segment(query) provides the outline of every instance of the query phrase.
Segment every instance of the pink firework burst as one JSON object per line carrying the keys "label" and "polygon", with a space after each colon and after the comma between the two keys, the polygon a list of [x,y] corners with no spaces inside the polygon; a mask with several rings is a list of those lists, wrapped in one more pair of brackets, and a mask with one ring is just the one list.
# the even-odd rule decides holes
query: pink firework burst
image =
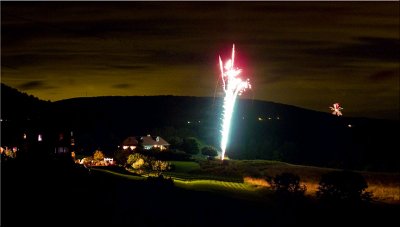
{"label": "pink firework burst", "polygon": [[335,103],[332,105],[334,106],[329,108],[333,111],[332,112],[333,115],[342,116],[342,112],[340,111],[344,108],[340,107],[340,104],[339,103]]}

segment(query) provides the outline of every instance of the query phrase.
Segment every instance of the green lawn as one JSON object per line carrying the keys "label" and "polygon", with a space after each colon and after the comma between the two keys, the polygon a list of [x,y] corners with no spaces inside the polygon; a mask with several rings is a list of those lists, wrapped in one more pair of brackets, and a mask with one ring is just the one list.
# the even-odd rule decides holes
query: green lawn
{"label": "green lawn", "polygon": [[200,170],[200,166],[197,162],[183,161],[170,161],[171,164],[175,166],[175,168],[174,172],[184,173],[188,173],[193,171]]}
{"label": "green lawn", "polygon": [[223,173],[215,174],[211,172],[203,171],[202,167],[199,163],[191,161],[170,161],[176,168],[172,171],[163,173],[163,175],[177,179],[189,181],[198,180],[213,180],[220,181],[235,182],[239,183],[243,182],[243,177],[236,175],[227,175]]}
{"label": "green lawn", "polygon": [[[187,189],[229,193],[241,196],[245,195],[258,196],[260,190],[268,191],[268,188],[261,189],[253,184],[254,181],[250,181],[246,178],[246,183],[243,178],[249,177],[255,180],[264,180],[268,177],[273,177],[284,172],[289,172],[297,175],[301,178],[301,183],[307,186],[307,194],[314,195],[318,188],[318,184],[322,174],[333,171],[338,171],[338,169],[322,168],[318,167],[297,165],[282,162],[263,160],[230,160],[226,163],[222,163],[218,160],[209,161],[205,160],[196,162],[190,161],[170,161],[176,168],[172,171],[162,173],[164,176],[173,178],[176,186]],[[367,181],[369,186],[367,190],[374,194],[374,199],[378,201],[400,203],[400,184],[399,180],[400,174],[396,173],[385,173],[359,172],[364,176]],[[118,172],[110,170],[100,170],[122,177],[126,177],[133,180],[144,179],[143,177],[130,175],[123,172]]]}
{"label": "green lawn", "polygon": [[229,196],[248,200],[252,200],[256,201],[261,199],[265,199],[264,191],[254,186],[247,184],[243,183],[229,182],[214,180],[193,180],[189,181],[177,179],[174,180],[174,185],[181,188],[198,191],[205,191],[212,192],[225,195],[225,196]]}
{"label": "green lawn", "polygon": [[[226,178],[226,181],[222,180],[213,180],[213,176],[199,175],[187,173],[191,170],[199,170],[200,168],[199,164],[192,162],[173,162],[179,165],[178,170],[182,172],[171,172],[163,173],[164,176],[171,177],[174,179],[174,185],[177,187],[190,190],[201,191],[205,191],[223,194],[229,196],[253,200],[257,200],[263,197],[258,188],[254,186],[240,182],[231,182],[232,179]],[[92,168],[92,171],[97,171],[113,175],[119,178],[123,178],[131,180],[144,180],[147,178],[143,176],[137,176],[114,171],[101,168]],[[214,178],[218,178],[218,176],[214,176]],[[223,177],[219,177],[220,179],[224,179]]]}
{"label": "green lawn", "polygon": [[96,171],[111,174],[118,177],[126,178],[132,180],[145,180],[145,177],[141,176],[133,175],[134,174],[129,174],[118,172],[117,172],[114,170],[110,170],[103,168],[99,168],[93,167],[92,166],[91,171]]}

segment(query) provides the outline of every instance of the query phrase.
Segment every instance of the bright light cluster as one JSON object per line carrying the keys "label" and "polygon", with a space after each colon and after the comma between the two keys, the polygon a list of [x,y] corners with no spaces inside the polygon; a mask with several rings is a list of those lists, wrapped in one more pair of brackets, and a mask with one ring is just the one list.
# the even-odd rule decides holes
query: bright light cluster
{"label": "bright light cluster", "polygon": [[333,115],[342,116],[342,112],[340,111],[344,108],[340,107],[340,104],[339,103],[335,103],[332,105],[334,106],[329,108],[333,111],[332,112]]}
{"label": "bright light cluster", "polygon": [[221,148],[222,152],[221,159],[223,160],[224,158],[229,136],[231,121],[232,116],[235,103],[237,96],[242,94],[246,89],[251,88],[251,86],[248,79],[244,80],[238,77],[242,70],[234,67],[235,51],[235,47],[233,44],[232,53],[232,58],[227,61],[224,66],[220,56],[219,59],[222,81],[223,83],[223,89],[225,93],[224,101],[223,106],[222,125],[221,136],[222,134],[221,144]]}

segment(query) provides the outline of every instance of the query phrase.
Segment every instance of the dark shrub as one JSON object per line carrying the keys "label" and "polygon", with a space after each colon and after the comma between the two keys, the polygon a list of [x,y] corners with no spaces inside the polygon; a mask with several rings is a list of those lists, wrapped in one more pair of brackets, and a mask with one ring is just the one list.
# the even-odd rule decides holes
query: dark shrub
{"label": "dark shrub", "polygon": [[124,149],[120,148],[116,150],[114,154],[114,157],[117,163],[123,166],[125,166],[125,165],[127,161],[128,156],[133,153],[133,151],[129,149]]}
{"label": "dark shrub", "polygon": [[334,172],[330,172],[322,175],[317,193],[317,197],[323,200],[340,201],[370,201],[372,194],[364,191],[368,187],[367,183],[361,174],[353,172],[347,171],[336,171]]}
{"label": "dark shrub", "polygon": [[153,186],[161,187],[170,188],[174,186],[173,179],[171,177],[167,178],[165,178],[162,174],[156,177],[148,177],[146,181],[149,184]]}
{"label": "dark shrub", "polygon": [[216,148],[212,146],[206,146],[201,149],[201,153],[204,155],[212,158],[218,155],[218,152]]}
{"label": "dark shrub", "polygon": [[300,177],[291,173],[289,173],[285,172],[285,173],[280,174],[271,179],[272,178],[266,179],[269,180],[273,189],[274,190],[279,194],[283,194],[299,196],[303,196],[306,190],[306,186],[304,185],[300,185]]}
{"label": "dark shrub", "polygon": [[184,151],[189,154],[194,155],[198,154],[200,151],[200,147],[199,143],[197,139],[193,137],[188,137],[183,140],[182,148],[183,150]]}
{"label": "dark shrub", "polygon": [[153,157],[159,160],[172,160],[183,161],[190,160],[191,155],[179,150],[169,149],[170,150],[166,150],[157,152],[148,152],[148,155]]}
{"label": "dark shrub", "polygon": [[179,137],[175,136],[170,138],[169,137],[168,141],[170,145],[170,148],[173,149],[181,149],[183,143],[183,139]]}

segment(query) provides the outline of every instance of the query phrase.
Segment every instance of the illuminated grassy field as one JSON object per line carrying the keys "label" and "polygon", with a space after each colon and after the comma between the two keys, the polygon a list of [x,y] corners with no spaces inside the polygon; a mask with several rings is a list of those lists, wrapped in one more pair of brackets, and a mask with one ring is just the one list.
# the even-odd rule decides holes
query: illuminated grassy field
{"label": "illuminated grassy field", "polygon": [[[289,172],[297,175],[301,178],[301,183],[307,186],[307,194],[313,196],[317,190],[321,175],[333,171],[339,171],[339,169],[325,168],[309,166],[297,165],[277,161],[259,160],[230,160],[228,164],[223,165],[218,161],[214,161],[210,162],[206,161],[200,162],[200,170],[194,172],[198,173],[207,173],[213,175],[218,175],[222,173],[223,175],[228,176],[242,177],[245,183],[265,187],[269,186],[268,182],[264,179],[275,176],[284,172]],[[368,191],[373,193],[373,200],[392,203],[400,203],[400,173],[382,173],[374,172],[358,171],[366,180],[369,186],[367,190]]]}
{"label": "illuminated grassy field", "polygon": [[[56,223],[62,222],[74,227],[77,223],[89,226],[105,224],[112,226],[118,225],[151,226],[206,226],[213,223],[223,226],[291,226],[309,223],[311,219],[316,226],[325,226],[329,219],[329,224],[336,219],[336,226],[340,226],[349,220],[353,221],[353,226],[364,226],[373,221],[379,221],[383,227],[387,225],[398,217],[399,205],[382,203],[360,204],[363,212],[352,212],[356,208],[343,205],[332,206],[322,203],[310,196],[299,199],[294,199],[290,197],[281,197],[269,189],[267,185],[262,186],[261,180],[257,181],[246,178],[241,182],[229,181],[233,175],[226,173],[220,176],[228,180],[199,179],[195,178],[217,175],[216,172],[207,172],[204,163],[178,163],[179,167],[174,169],[183,177],[185,173],[188,179],[174,178],[174,187],[167,181],[160,181],[131,173],[120,167],[115,166],[101,167],[93,167],[89,171],[81,166],[71,166],[70,170],[56,164],[49,172],[50,167],[36,166],[31,163],[13,163],[5,166],[5,172],[13,175],[4,178],[6,182],[5,191],[8,223],[22,223],[26,220],[39,222]],[[222,168],[240,172],[232,162],[223,167],[214,166],[213,169]],[[264,162],[273,166],[278,163]],[[210,169],[213,163],[208,163]],[[74,212],[71,216],[71,206]],[[19,204],[24,204],[23,209]],[[24,215],[22,220],[20,214]]]}
{"label": "illuminated grassy field", "polygon": [[[318,188],[319,181],[322,174],[333,171],[339,171],[335,169],[307,166],[295,165],[276,161],[258,160],[231,160],[227,163],[223,164],[218,160],[214,161],[202,161],[198,162],[176,161],[171,162],[174,166],[174,171],[162,173],[165,176],[173,178],[176,186],[185,189],[201,191],[209,191],[217,193],[222,193],[236,197],[241,197],[251,199],[257,199],[264,198],[270,186],[266,178],[271,177],[284,172],[289,172],[298,175],[301,180],[301,184],[305,184],[307,188],[306,195],[314,196]],[[373,193],[373,200],[378,201],[392,203],[400,203],[400,174],[394,173],[360,172],[368,182],[368,191]],[[135,180],[142,180],[146,178],[138,176],[133,176],[108,170],[101,170],[117,176]]]}
{"label": "illuminated grassy field", "polygon": [[[257,187],[253,185],[246,183],[242,183],[225,181],[208,179],[195,179],[196,176],[194,175],[187,174],[187,179],[172,177],[174,180],[174,186],[188,190],[203,191],[225,194],[223,195],[239,198],[253,200],[257,200],[263,197],[264,190]],[[144,180],[147,178],[144,176],[135,176],[128,174],[119,173],[111,170],[97,168],[93,168],[92,170],[101,172],[113,175],[119,178],[125,178],[131,180]],[[167,176],[174,175],[166,173],[163,175]]]}

